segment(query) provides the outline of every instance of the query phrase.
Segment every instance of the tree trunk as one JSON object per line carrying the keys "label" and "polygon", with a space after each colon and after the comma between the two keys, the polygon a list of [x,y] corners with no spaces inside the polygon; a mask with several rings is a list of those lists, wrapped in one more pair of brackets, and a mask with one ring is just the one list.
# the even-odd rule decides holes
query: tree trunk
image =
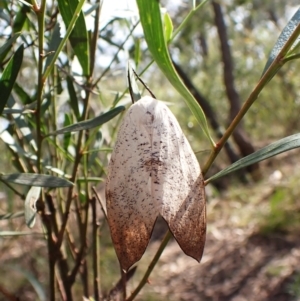
{"label": "tree trunk", "polygon": [[[221,54],[223,63],[223,76],[227,97],[230,103],[229,122],[233,120],[239,111],[241,106],[240,98],[235,87],[234,83],[233,68],[233,64],[229,45],[228,40],[227,32],[221,7],[219,3],[213,1],[212,4],[215,16],[215,22],[217,29],[220,41]],[[238,147],[240,152],[244,157],[254,152],[255,150],[251,142],[249,137],[245,131],[241,122],[234,131],[232,136]],[[253,179],[256,180],[261,177],[258,163],[248,167],[247,169],[251,174]]]}
{"label": "tree trunk", "polygon": [[[220,139],[223,135],[222,127],[221,126],[218,122],[214,112],[208,101],[206,99],[196,88],[190,79],[180,66],[173,61],[173,64],[177,72],[180,76],[186,86],[193,95],[201,107],[211,126],[215,132],[217,137]],[[233,163],[239,159],[239,155],[237,154],[236,153],[228,141],[227,141],[224,147],[225,150],[230,162]]]}
{"label": "tree trunk", "polygon": [[[212,108],[207,100],[196,88],[186,73],[182,70],[180,66],[173,61],[173,64],[177,72],[180,76],[186,86],[193,95],[201,107],[211,126],[215,132],[216,136],[220,139],[223,135],[222,127],[218,122],[215,114]],[[230,162],[233,163],[240,159],[239,155],[235,152],[231,145],[229,141],[227,141],[224,146],[224,149]],[[228,185],[227,179],[222,177],[213,183],[218,190],[224,190]],[[241,170],[237,172],[237,173],[241,181],[245,183],[247,182],[245,175],[245,170]],[[212,174],[213,174],[221,170],[217,167],[211,168],[209,174],[214,169]]]}

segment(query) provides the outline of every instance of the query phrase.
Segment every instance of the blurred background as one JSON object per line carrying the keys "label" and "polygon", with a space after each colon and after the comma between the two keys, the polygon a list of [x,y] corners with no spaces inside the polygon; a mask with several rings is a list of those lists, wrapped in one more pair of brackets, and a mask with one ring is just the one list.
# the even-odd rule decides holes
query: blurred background
{"label": "blurred background", "polygon": [[[183,254],[174,241],[169,243],[147,285],[136,300],[174,300],[233,301],[254,300],[286,301],[300,300],[300,243],[299,239],[300,221],[299,150],[295,149],[215,181],[206,187],[208,210],[208,232],[204,255],[200,264]],[[219,139],[258,82],[269,55],[280,33],[299,7],[299,1],[274,1],[223,0],[209,2],[197,12],[169,46],[170,53],[176,69],[205,112],[215,142]],[[110,1],[104,0],[102,4],[94,70],[95,93],[91,94],[90,117],[96,116],[107,109],[127,88],[127,66],[129,61],[139,75],[152,60],[144,39],[135,2],[131,0]],[[47,300],[48,272],[46,242],[40,230],[42,226],[39,218],[33,230],[27,228],[21,215],[13,219],[8,218],[7,214],[23,211],[24,201],[0,182],[0,300]],[[265,88],[212,166],[208,176],[212,175],[241,158],[281,138],[299,132],[300,124],[299,112],[300,100],[299,61],[292,61],[284,66]],[[25,46],[24,58],[17,84],[34,100],[38,75],[36,69],[36,18],[23,1],[13,1],[1,0],[0,5],[0,48],[16,30],[23,32],[14,49],[22,42]],[[181,97],[153,63],[141,77],[157,98],[169,104],[193,148],[201,165],[205,163],[209,154],[209,142]],[[79,62],[66,51],[61,53],[58,60],[58,79],[62,88],[57,97],[57,126],[66,125],[65,115],[71,109],[65,102],[71,97],[66,82],[67,73],[72,75],[78,99],[86,93],[80,87],[83,76]],[[106,222],[99,208],[98,218],[101,225],[101,256],[99,264],[101,273],[101,283],[104,294],[119,280],[119,269]],[[1,154],[0,171],[15,172],[14,158],[5,132],[17,134],[11,118],[3,118],[0,145]],[[157,249],[167,227],[160,219],[154,230],[153,238],[129,286],[131,290],[135,287]],[[171,16],[175,30],[194,6],[192,1],[160,1],[162,8]],[[47,2],[47,12],[45,36],[46,44],[50,41],[55,25],[59,23],[61,35],[65,30],[55,0]],[[101,128],[101,140],[99,147],[113,147],[116,131],[122,118],[118,117]],[[99,152],[96,167],[90,172],[101,176],[102,180],[96,183],[100,195],[104,194],[105,169],[109,158],[108,152]],[[93,23],[93,1],[87,1],[84,7],[87,31]],[[74,286],[75,300],[82,300],[82,288]],[[126,92],[118,103],[128,105],[131,101]],[[17,103],[22,103],[22,94],[20,89],[13,94]],[[16,29],[16,18],[22,19],[20,27]],[[6,63],[4,58],[0,66],[2,72]],[[22,144],[22,135],[17,133]]]}

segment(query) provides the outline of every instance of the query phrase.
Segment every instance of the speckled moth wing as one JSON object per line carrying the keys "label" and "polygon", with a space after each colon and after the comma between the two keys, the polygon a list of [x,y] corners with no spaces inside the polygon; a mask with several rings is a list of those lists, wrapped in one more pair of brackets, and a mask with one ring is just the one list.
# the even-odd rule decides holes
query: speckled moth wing
{"label": "speckled moth wing", "polygon": [[172,233],[182,249],[186,254],[200,261],[202,255],[205,242],[206,230],[206,208],[204,183],[199,164],[189,143],[183,133],[177,120],[170,110],[161,102],[153,100],[156,104],[156,109],[153,113],[153,120],[152,127],[153,131],[152,150],[152,194],[157,203],[161,204],[160,213],[167,222]]}
{"label": "speckled moth wing", "polygon": [[122,268],[126,270],[137,261],[141,258],[148,244],[155,221],[159,213],[160,206],[154,202],[151,192],[150,185],[150,173],[152,153],[151,150],[151,129],[149,133],[152,122],[151,117],[147,112],[148,109],[144,106],[144,102],[141,100],[130,107],[120,127],[115,147],[111,157],[108,169],[108,177],[106,185],[106,201],[108,222],[110,227],[112,239]]}
{"label": "speckled moth wing", "polygon": [[162,103],[150,97],[144,97],[130,108],[122,123],[115,148],[109,165],[106,191],[108,219],[116,251],[122,267],[126,270],[142,256],[148,244],[155,220],[160,213],[167,222],[171,231],[181,247],[186,254],[200,261],[202,254],[205,240],[206,220],[204,186],[200,168],[196,158],[176,119],[169,109]]}

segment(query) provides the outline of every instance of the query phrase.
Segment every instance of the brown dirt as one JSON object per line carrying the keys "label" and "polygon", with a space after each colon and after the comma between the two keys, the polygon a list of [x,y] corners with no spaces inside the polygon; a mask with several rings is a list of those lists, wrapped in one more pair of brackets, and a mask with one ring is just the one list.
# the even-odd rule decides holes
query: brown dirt
{"label": "brown dirt", "polygon": [[289,292],[289,288],[300,266],[300,242],[282,235],[265,237],[261,235],[242,233],[233,229],[223,229],[219,232],[208,233],[204,256],[200,264],[186,257],[178,247],[176,242],[172,242],[163,255],[158,268],[150,278],[151,285],[146,290],[153,290],[165,300],[176,300],[235,301],[245,301],[249,300],[262,301],[266,300],[279,301],[297,300]]}

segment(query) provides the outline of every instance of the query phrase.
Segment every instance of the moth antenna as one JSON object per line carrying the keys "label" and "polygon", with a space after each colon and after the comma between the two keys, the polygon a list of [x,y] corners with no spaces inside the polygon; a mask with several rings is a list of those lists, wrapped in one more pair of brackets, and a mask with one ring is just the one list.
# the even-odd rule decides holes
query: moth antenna
{"label": "moth antenna", "polygon": [[139,76],[132,67],[132,70],[134,74],[137,78],[142,84],[145,88],[150,94],[155,100],[156,98],[154,94],[146,84]]}

